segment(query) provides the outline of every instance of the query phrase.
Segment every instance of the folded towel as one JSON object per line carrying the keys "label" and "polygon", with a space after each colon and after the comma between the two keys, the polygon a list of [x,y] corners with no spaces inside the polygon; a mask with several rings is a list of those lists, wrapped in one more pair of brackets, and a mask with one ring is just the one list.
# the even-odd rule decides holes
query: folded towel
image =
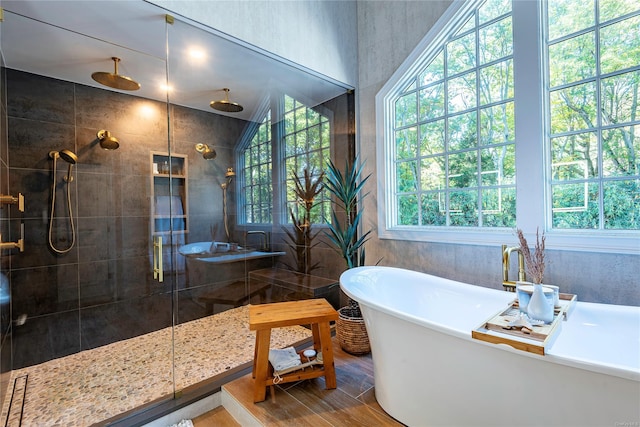
{"label": "folded towel", "polygon": [[301,361],[299,356],[293,347],[288,347],[284,349],[269,349],[269,360],[274,368],[275,371],[281,371],[285,369],[300,365]]}
{"label": "folded towel", "polygon": [[165,216],[170,215],[184,215],[184,212],[181,197],[177,196],[155,196],[155,214]]}

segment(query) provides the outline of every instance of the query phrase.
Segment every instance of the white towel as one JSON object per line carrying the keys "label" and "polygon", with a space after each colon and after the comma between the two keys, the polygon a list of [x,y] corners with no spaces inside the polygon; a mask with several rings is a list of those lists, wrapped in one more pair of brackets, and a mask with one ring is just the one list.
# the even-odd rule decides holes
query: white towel
{"label": "white towel", "polygon": [[284,349],[269,349],[269,360],[274,368],[275,371],[279,371],[296,366],[301,365],[301,361],[299,356],[293,347],[288,347]]}
{"label": "white towel", "polygon": [[170,214],[179,216],[184,214],[183,206],[181,197],[177,196],[155,196],[155,215],[161,215],[166,216]]}

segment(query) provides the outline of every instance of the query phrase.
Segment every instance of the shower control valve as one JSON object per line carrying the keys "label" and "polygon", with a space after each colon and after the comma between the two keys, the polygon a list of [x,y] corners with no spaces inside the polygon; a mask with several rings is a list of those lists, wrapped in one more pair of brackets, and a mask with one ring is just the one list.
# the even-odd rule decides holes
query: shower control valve
{"label": "shower control valve", "polygon": [[11,249],[18,248],[20,252],[24,252],[24,223],[21,223],[20,238],[17,242],[2,242],[2,237],[0,234],[0,250],[5,249]]}
{"label": "shower control valve", "polygon": [[22,193],[18,193],[18,196],[6,195],[0,194],[0,203],[5,204],[17,204],[20,212],[24,212],[24,197]]}

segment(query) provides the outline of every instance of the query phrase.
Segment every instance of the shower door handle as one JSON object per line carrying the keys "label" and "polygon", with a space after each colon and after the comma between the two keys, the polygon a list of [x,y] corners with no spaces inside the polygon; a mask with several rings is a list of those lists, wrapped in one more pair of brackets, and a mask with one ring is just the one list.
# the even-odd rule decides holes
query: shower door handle
{"label": "shower door handle", "polygon": [[162,236],[155,236],[153,239],[153,269],[154,279],[157,279],[159,282],[163,282],[163,251]]}

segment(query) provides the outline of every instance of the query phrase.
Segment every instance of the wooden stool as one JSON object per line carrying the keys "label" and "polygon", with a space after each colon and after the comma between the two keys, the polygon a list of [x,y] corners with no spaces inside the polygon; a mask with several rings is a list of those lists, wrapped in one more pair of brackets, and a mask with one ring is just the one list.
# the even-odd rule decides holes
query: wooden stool
{"label": "wooden stool", "polygon": [[254,403],[264,401],[266,397],[266,386],[274,386],[274,378],[269,367],[269,355],[271,328],[311,324],[314,349],[318,352],[322,352],[323,364],[282,375],[278,383],[285,383],[324,376],[327,390],[337,388],[330,328],[330,321],[338,320],[338,312],[324,299],[308,299],[304,300],[254,305],[249,305],[249,322],[250,330],[256,330],[256,340],[253,365],[254,391]]}

